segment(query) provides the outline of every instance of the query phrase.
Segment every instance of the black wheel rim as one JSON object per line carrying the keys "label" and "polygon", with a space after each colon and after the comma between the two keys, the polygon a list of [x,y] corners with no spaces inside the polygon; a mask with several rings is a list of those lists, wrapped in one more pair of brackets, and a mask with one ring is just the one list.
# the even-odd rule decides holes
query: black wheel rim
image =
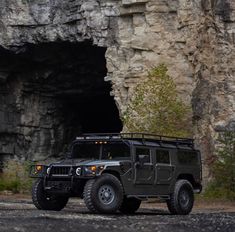
{"label": "black wheel rim", "polygon": [[188,191],[184,189],[180,191],[179,200],[179,202],[182,208],[187,208],[190,202],[190,196]]}

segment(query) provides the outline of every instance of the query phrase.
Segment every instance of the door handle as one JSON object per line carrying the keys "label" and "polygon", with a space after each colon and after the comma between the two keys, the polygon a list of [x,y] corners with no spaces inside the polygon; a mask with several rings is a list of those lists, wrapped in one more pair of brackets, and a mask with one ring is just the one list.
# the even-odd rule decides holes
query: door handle
{"label": "door handle", "polygon": [[136,167],[134,168],[139,168],[140,166],[140,162],[136,162],[134,166]]}

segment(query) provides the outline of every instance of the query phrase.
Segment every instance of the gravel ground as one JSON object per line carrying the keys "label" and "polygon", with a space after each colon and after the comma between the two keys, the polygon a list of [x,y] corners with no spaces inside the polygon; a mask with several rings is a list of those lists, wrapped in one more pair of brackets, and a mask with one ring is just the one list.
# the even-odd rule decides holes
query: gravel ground
{"label": "gravel ground", "polygon": [[74,199],[69,202],[65,209],[59,212],[44,211],[36,210],[30,199],[26,197],[17,198],[11,197],[0,197],[0,232],[15,232],[13,231],[22,232],[44,232],[51,231],[60,232],[64,231],[69,232],[76,232],[80,231],[85,232],[90,232],[96,230],[106,232],[113,232],[120,231],[124,232],[145,231],[159,231],[157,232],[175,231],[179,232],[218,231],[235,232],[235,206],[229,204],[225,205],[221,204],[209,205],[202,204],[196,205],[192,213],[187,216],[174,216],[169,214],[164,204],[144,203],[135,215],[124,215],[118,214],[108,215],[90,214],[84,206],[83,201]]}

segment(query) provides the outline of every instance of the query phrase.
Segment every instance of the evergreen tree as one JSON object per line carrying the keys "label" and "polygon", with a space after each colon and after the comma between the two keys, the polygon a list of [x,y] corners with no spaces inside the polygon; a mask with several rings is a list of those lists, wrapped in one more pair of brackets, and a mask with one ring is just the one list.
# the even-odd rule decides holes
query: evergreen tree
{"label": "evergreen tree", "polygon": [[134,92],[126,111],[123,117],[124,127],[124,131],[129,132],[144,132],[153,133],[171,136],[188,136],[191,132],[192,125],[190,119],[190,108],[181,100],[178,97],[175,83],[172,79],[167,73],[167,67],[163,64],[151,70],[151,71],[146,79],[143,83],[140,83],[135,87]]}
{"label": "evergreen tree", "polygon": [[235,199],[235,132],[233,131],[225,131],[227,132],[220,133],[220,135],[218,141],[220,145],[218,149],[216,161],[214,163],[212,169],[212,173],[214,178],[214,182],[213,184],[216,197],[217,196],[230,199]]}

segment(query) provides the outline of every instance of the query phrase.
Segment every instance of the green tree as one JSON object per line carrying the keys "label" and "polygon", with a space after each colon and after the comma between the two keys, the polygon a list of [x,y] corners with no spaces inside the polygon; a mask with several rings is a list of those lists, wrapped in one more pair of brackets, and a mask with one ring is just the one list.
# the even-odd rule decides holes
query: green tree
{"label": "green tree", "polygon": [[216,159],[213,165],[212,166],[212,173],[214,180],[209,187],[208,191],[206,191],[206,195],[211,195],[212,197],[223,198],[233,200],[235,200],[235,132],[233,131],[228,131],[220,133],[218,141],[220,145],[219,146],[217,150],[217,154]]}
{"label": "green tree", "polygon": [[167,67],[163,64],[150,71],[148,76],[144,82],[138,84],[134,89],[134,93],[122,118],[125,132],[143,132],[154,133],[171,136],[190,136],[192,125],[190,120],[191,116],[191,109],[181,100],[178,97],[175,83],[167,73]]}

